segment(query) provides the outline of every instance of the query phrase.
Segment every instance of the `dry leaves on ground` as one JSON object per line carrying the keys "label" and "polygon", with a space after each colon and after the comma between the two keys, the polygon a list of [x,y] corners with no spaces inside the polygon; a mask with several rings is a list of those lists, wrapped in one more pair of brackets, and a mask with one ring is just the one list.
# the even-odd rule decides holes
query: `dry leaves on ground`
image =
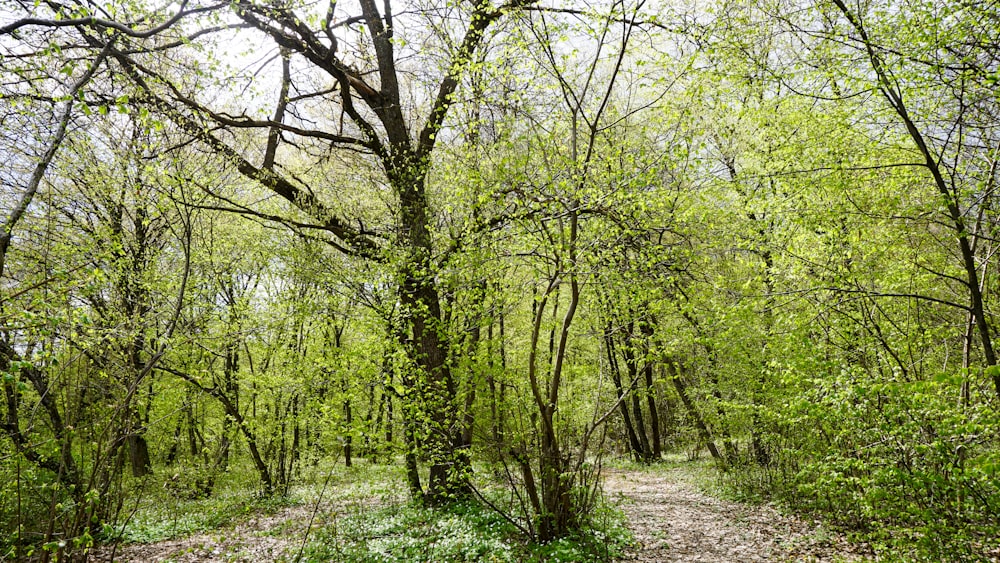
{"label": "dry leaves on ground", "polygon": [[829,531],[814,523],[783,515],[768,506],[753,507],[708,496],[670,473],[609,470],[605,472],[605,490],[613,499],[619,499],[638,544],[627,560],[639,562],[716,562],[723,563],[765,561],[803,561],[826,562],[864,560],[863,547],[851,544],[840,535]]}

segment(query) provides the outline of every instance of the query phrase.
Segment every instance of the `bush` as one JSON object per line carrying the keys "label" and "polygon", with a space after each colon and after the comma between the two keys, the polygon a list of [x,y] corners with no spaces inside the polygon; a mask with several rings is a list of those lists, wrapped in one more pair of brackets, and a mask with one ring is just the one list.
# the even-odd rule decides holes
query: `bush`
{"label": "bush", "polygon": [[989,404],[960,405],[957,399],[958,379],[944,376],[932,380],[875,382],[846,372],[827,380],[811,380],[814,386],[797,401],[786,405],[781,417],[772,417],[769,439],[775,453],[771,467],[748,465],[734,468],[726,478],[728,484],[743,496],[761,496],[772,493],[796,509],[818,512],[871,543],[877,553],[916,560],[952,561],[981,560],[1000,554],[1000,417]]}

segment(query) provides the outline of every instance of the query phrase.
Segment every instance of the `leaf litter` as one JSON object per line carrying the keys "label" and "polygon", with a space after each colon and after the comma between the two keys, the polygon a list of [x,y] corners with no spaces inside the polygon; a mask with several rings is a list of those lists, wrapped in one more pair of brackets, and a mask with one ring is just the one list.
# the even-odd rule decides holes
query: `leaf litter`
{"label": "leaf litter", "polygon": [[625,560],[633,562],[691,562],[722,563],[805,561],[816,562],[863,561],[871,558],[865,546],[851,543],[842,535],[826,529],[819,523],[781,514],[771,505],[754,506],[715,498],[704,493],[678,476],[677,472],[605,470],[604,490],[625,512],[637,544]]}

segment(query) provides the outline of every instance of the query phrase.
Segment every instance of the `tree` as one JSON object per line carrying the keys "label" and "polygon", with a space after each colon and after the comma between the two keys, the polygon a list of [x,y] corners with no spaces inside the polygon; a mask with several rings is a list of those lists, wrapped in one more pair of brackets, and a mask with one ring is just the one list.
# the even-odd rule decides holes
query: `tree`
{"label": "tree", "polygon": [[[454,454],[461,441],[455,430],[454,411],[447,398],[455,396],[455,382],[449,368],[447,335],[442,325],[440,298],[435,279],[434,247],[426,183],[435,147],[461,79],[492,24],[526,5],[519,1],[497,6],[481,0],[456,13],[466,22],[454,37],[431,38],[448,61],[438,71],[429,101],[404,99],[400,61],[406,27],[419,25],[420,18],[396,13],[387,4],[382,14],[374,1],[364,0],[358,13],[344,14],[334,3],[323,13],[304,8],[301,14],[290,6],[241,2],[228,6],[208,4],[184,7],[171,16],[164,13],[142,14],[120,20],[160,22],[140,31],[99,16],[83,4],[47,3],[52,19],[25,18],[1,29],[6,34],[27,26],[75,29],[83,41],[95,50],[105,49],[137,89],[136,99],[151,111],[162,114],[207,149],[288,202],[311,221],[310,227],[328,233],[330,244],[343,252],[391,262],[395,268],[410,354],[419,372],[412,378],[429,439],[426,444],[433,461],[427,498],[435,503],[463,490],[465,463]],[[181,51],[187,43],[216,30],[249,27],[270,40],[281,54],[282,76],[275,100],[273,118],[234,117],[201,101],[182,78],[165,75],[149,63],[149,56],[162,57],[165,51]],[[340,214],[287,166],[281,166],[283,148],[292,137],[320,151],[323,146],[367,153],[395,197],[395,233],[376,233],[359,220]],[[260,160],[225,140],[220,128],[233,134],[241,129],[259,134],[264,154]],[[308,106],[321,99],[341,115],[339,126],[326,116],[318,127],[310,126]],[[291,72],[292,63],[305,65],[332,81],[317,89]],[[210,26],[212,20],[222,20],[222,25]]]}
{"label": "tree", "polygon": [[[833,0],[834,5],[850,26],[849,40],[865,55],[875,76],[877,90],[895,113],[917,151],[944,205],[944,216],[949,222],[957,244],[968,295],[969,326],[975,326],[986,367],[998,365],[984,293],[986,282],[976,252],[988,213],[992,205],[992,187],[995,181],[994,157],[990,156],[997,141],[987,132],[996,121],[989,93],[993,88],[998,60],[992,45],[991,32],[981,26],[990,16],[975,10],[965,12],[953,21],[942,20],[937,7],[927,4],[916,6],[916,12],[941,22],[932,38],[918,28],[913,15],[882,19],[851,8],[841,0]],[[905,55],[893,47],[880,44],[869,28],[877,33],[887,26],[904,31],[906,39],[912,39],[913,54]],[[910,94],[931,88],[942,94],[944,104],[925,113],[920,101],[910,102]],[[990,370],[996,394],[1000,398],[1000,373]],[[987,167],[969,161],[983,157]],[[930,122],[921,127],[922,119]]]}

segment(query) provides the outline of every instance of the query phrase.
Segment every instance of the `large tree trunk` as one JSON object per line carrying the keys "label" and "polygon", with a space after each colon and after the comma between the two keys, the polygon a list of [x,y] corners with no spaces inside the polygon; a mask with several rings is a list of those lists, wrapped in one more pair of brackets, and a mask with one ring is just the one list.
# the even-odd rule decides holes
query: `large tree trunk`
{"label": "large tree trunk", "polygon": [[456,386],[447,362],[447,345],[439,295],[435,280],[436,269],[431,259],[432,243],[428,226],[428,213],[425,189],[426,163],[414,163],[408,159],[398,165],[390,176],[400,198],[400,221],[406,255],[401,265],[400,301],[411,332],[410,352],[418,372],[414,379],[420,407],[420,423],[427,427],[426,439],[423,445],[431,463],[426,500],[432,504],[441,504],[469,494],[467,479],[471,466],[467,457],[461,454],[461,425],[457,424]]}
{"label": "large tree trunk", "polygon": [[128,436],[127,441],[133,477],[143,477],[152,473],[150,455],[147,441],[141,433],[133,432]]}

